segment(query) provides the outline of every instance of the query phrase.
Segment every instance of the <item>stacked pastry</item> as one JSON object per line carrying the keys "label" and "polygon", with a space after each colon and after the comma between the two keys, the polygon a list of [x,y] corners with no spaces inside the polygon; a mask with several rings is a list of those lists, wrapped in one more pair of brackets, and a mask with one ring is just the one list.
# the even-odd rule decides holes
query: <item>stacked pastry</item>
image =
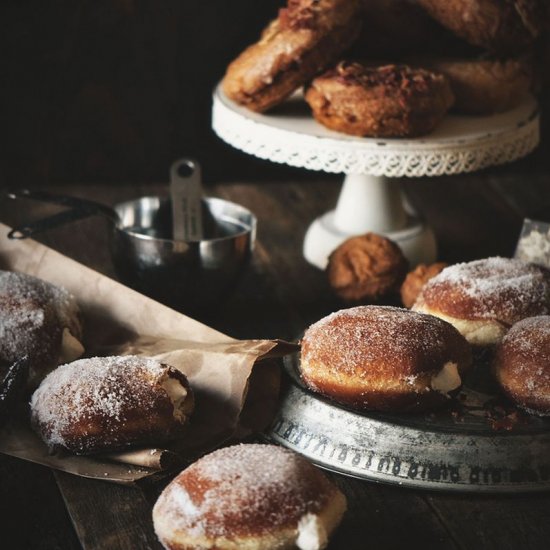
{"label": "stacked pastry", "polygon": [[288,0],[287,5],[264,31],[259,42],[246,49],[229,66],[223,81],[223,90],[228,97],[252,110],[263,112],[281,103],[293,92],[303,86],[304,96],[317,120],[330,129],[357,136],[406,137],[423,135],[432,131],[450,108],[466,114],[485,115],[515,108],[532,88],[533,76],[531,57],[534,45],[548,19],[548,9],[543,0],[417,0]]}

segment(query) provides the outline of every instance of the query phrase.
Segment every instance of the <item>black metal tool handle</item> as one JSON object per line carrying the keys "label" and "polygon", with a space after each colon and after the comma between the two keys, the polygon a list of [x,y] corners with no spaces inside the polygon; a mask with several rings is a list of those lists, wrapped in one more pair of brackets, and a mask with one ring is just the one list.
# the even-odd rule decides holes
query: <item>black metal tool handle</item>
{"label": "black metal tool handle", "polygon": [[37,190],[21,189],[13,190],[4,190],[3,195],[10,199],[28,199],[51,204],[55,204],[68,207],[69,209],[43,219],[27,223],[13,229],[7,236],[11,239],[23,239],[50,229],[81,219],[98,214],[106,217],[115,224],[119,221],[119,216],[112,208],[97,202],[70,196],[60,195],[44,191]]}
{"label": "black metal tool handle", "polygon": [[47,230],[55,228],[77,220],[87,218],[95,213],[73,209],[64,211],[43,219],[27,223],[23,225],[13,228],[8,234],[8,238],[13,239],[24,239]]}
{"label": "black metal tool handle", "polygon": [[76,209],[81,209],[104,215],[117,220],[118,216],[114,210],[108,206],[91,200],[71,196],[56,194],[41,190],[17,189],[6,189],[3,194],[8,198],[13,199],[28,199],[51,204],[55,204]]}

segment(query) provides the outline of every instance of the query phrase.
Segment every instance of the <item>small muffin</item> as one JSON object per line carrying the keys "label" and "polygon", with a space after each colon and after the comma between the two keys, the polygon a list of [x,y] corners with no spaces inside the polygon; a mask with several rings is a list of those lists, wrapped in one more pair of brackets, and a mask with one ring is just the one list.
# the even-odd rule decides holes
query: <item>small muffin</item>
{"label": "small muffin", "polygon": [[79,357],[84,351],[82,344],[82,331],[79,308],[74,297],[64,289],[32,276],[16,272],[0,271],[0,362],[10,364],[25,356],[29,358],[29,386],[34,387],[54,368],[62,362],[71,361]]}
{"label": "small muffin", "polygon": [[336,131],[358,136],[391,137],[410,137],[423,135],[432,131],[453,103],[454,99],[448,80],[445,76],[422,69],[414,69],[404,65],[389,65],[381,67],[372,67],[356,62],[341,62],[336,66],[313,80],[306,90],[305,98],[310,106],[317,121],[329,128]]}
{"label": "small muffin", "polygon": [[401,412],[426,410],[446,403],[451,393],[461,386],[463,374],[470,368],[472,360],[470,347],[462,336],[449,324],[433,316],[420,314],[404,309],[385,306],[359,306],[331,314],[309,327],[303,337],[300,370],[304,383],[311,389],[340,403],[359,409]]}
{"label": "small muffin", "polygon": [[173,550],[211,549],[222,550],[280,550],[297,548],[303,550],[320,550],[326,547],[328,538],[340,522],[346,508],[346,498],[320,471],[300,456],[288,450],[273,445],[243,444],[218,450],[200,459],[176,477],[161,494],[153,509],[153,520],[156,534],[164,547]]}
{"label": "small muffin", "polygon": [[47,376],[33,395],[31,401],[31,421],[34,428],[52,451],[64,449],[76,454],[88,454],[121,449],[130,445],[155,444],[173,439],[182,435],[189,416],[194,408],[194,399],[186,377],[179,371],[155,360],[136,356],[98,357],[80,360],[59,367]]}
{"label": "small muffin", "polygon": [[429,265],[423,264],[418,265],[414,270],[408,273],[400,289],[401,299],[404,306],[410,308],[413,306],[421,290],[428,280],[429,280],[441,272],[448,265],[443,262],[438,262]]}
{"label": "small muffin", "polygon": [[512,58],[504,60],[476,59],[448,59],[424,58],[417,61],[418,65],[443,74],[448,77],[455,99],[453,110],[464,114],[481,115],[489,115],[506,111],[517,107],[530,91],[533,84],[533,73],[531,64],[527,59]]}
{"label": "small muffin", "polygon": [[550,271],[542,267],[515,259],[495,257],[454,265],[446,268],[424,286],[412,310],[434,315],[449,322],[473,345],[488,346],[498,343],[513,324],[527,317],[549,314],[550,310]]}
{"label": "small muffin", "polygon": [[425,9],[427,13],[448,29],[471,44],[482,47],[499,54],[506,54],[520,52],[531,46],[540,33],[546,16],[546,0],[417,0],[417,4]]}
{"label": "small muffin", "polygon": [[525,319],[515,324],[506,335],[496,349],[494,364],[494,370],[496,378],[504,393],[520,407],[528,412],[541,416],[550,416],[550,316],[538,316]]}
{"label": "small muffin", "polygon": [[335,293],[344,300],[351,302],[376,300],[398,289],[408,269],[408,262],[397,244],[383,236],[373,233],[366,234],[348,239],[332,252],[328,261],[327,272],[330,284]]}
{"label": "small muffin", "polygon": [[286,8],[280,10],[279,15],[264,31],[259,42],[246,49],[229,66],[222,82],[223,92],[232,100],[254,111],[262,112],[280,103],[319,72],[334,62],[356,37],[359,31],[361,22],[358,16],[360,9],[358,0],[289,0]]}

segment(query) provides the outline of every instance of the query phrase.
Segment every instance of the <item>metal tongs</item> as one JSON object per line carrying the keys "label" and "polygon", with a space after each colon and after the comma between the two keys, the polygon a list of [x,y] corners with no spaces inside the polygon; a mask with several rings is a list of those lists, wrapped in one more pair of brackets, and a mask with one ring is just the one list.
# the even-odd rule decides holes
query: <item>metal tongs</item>
{"label": "metal tongs", "polygon": [[29,199],[61,206],[67,207],[67,209],[41,220],[31,222],[27,224],[12,229],[8,235],[9,239],[24,239],[40,232],[58,227],[70,222],[86,218],[97,214],[102,215],[113,221],[118,221],[118,216],[113,209],[105,205],[90,200],[50,193],[45,191],[24,189],[16,190],[11,190],[4,191],[4,196],[11,199]]}

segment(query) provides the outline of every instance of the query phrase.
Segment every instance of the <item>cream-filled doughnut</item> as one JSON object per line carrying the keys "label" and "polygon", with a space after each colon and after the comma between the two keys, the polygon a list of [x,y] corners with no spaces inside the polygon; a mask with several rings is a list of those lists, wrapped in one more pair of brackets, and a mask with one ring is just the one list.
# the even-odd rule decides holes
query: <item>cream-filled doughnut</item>
{"label": "cream-filled doughnut", "polygon": [[449,266],[425,285],[413,307],[413,310],[434,315],[449,322],[473,345],[486,346],[498,343],[513,324],[527,317],[550,313],[550,271],[542,267],[515,259],[496,257]]}
{"label": "cream-filled doughnut", "polygon": [[29,384],[36,387],[45,375],[61,362],[71,361],[79,357],[84,351],[81,343],[82,331],[78,306],[74,297],[64,289],[32,276],[23,273],[4,271],[0,271],[0,362],[11,363],[27,355],[30,363]]}
{"label": "cream-filled doughnut", "polygon": [[355,408],[388,411],[421,410],[444,403],[452,392],[460,387],[462,375],[471,365],[470,347],[462,336],[449,324],[433,316],[416,313],[406,309],[384,306],[361,306],[339,311],[322,319],[308,328],[303,337],[300,370],[305,384],[314,391]]}
{"label": "cream-filled doughnut", "polygon": [[508,332],[496,349],[494,361],[494,370],[496,378],[504,393],[520,407],[531,413],[541,416],[550,416],[550,316],[545,315],[525,319],[515,324]]}
{"label": "cream-filled doughnut", "polygon": [[346,499],[334,484],[319,470],[300,456],[286,449],[272,445],[254,444],[243,444],[218,450],[201,458],[176,477],[161,494],[153,509],[153,520],[156,534],[165,548],[173,550],[209,549],[226,550],[280,550],[298,548],[302,550],[319,550],[325,547],[330,535],[339,523],[346,508]]}
{"label": "cream-filled doughnut", "polygon": [[59,367],[47,376],[33,395],[31,401],[31,419],[33,426],[51,450],[65,449],[76,454],[87,454],[120,449],[130,445],[154,444],[173,439],[183,434],[185,426],[194,406],[194,400],[187,379],[180,371],[152,359],[135,356],[97,357],[79,360]]}

